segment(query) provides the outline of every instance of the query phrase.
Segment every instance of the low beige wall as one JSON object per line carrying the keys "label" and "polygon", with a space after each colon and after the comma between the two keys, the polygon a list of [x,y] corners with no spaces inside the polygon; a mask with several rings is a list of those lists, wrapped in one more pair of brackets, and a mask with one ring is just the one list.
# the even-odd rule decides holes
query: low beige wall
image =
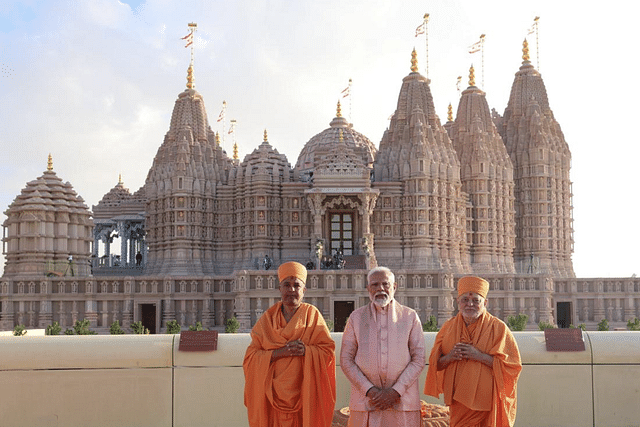
{"label": "low beige wall", "polygon": [[[146,426],[210,426],[231,427],[248,425],[243,399],[244,380],[241,364],[250,338],[248,334],[220,334],[217,352],[199,353],[177,351],[179,336],[168,335],[0,337],[0,423],[1,427]],[[516,426],[575,426],[639,426],[640,386],[640,332],[585,332],[585,352],[546,352],[543,332],[515,332],[524,365],[518,388],[519,405]],[[349,384],[339,367],[337,373],[337,409],[348,404]],[[432,347],[435,333],[424,333],[428,350]],[[339,354],[341,334],[335,332],[333,336]],[[426,374],[425,368],[419,381],[422,390]],[[429,402],[440,402],[430,397],[422,397]]]}

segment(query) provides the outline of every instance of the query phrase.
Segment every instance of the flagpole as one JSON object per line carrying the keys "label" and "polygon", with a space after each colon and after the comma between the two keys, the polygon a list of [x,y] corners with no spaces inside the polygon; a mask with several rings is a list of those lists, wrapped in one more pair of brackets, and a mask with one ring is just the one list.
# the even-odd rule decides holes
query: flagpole
{"label": "flagpole", "polygon": [[194,63],[194,44],[193,42],[194,34],[197,29],[197,23],[192,22],[192,23],[187,24],[191,32],[190,46],[191,48],[191,64],[193,67]]}
{"label": "flagpole", "polygon": [[352,123],[352,96],[351,92],[352,80],[350,77],[348,86],[349,88],[349,104],[350,102],[349,109],[349,122]]}
{"label": "flagpole", "polygon": [[222,143],[224,149],[225,146],[225,137],[226,139],[225,131],[226,125],[225,127],[226,121],[226,105],[227,105],[225,100],[223,100],[223,105],[222,110],[220,114],[222,120],[223,132],[223,139]]}
{"label": "flagpole", "polygon": [[428,37],[428,28],[429,14],[425,12],[424,18],[423,16],[425,27],[425,33],[426,53],[426,75],[427,81],[429,78],[429,58]]}
{"label": "flagpole", "polygon": [[481,46],[481,54],[482,58],[481,60],[482,78],[482,90],[484,90],[484,46],[485,34],[483,34],[480,36]]}
{"label": "flagpole", "polygon": [[189,30],[189,34],[188,34],[180,39],[185,40],[187,43],[184,48],[191,47],[190,52],[190,63],[187,74],[187,89],[195,89],[195,78],[193,74],[194,64],[194,34],[197,28],[197,23],[188,23]]}
{"label": "flagpole", "polygon": [[538,40],[539,42],[538,36],[539,38],[538,30],[538,26],[539,16],[534,17],[534,23],[536,38],[536,59],[538,72],[540,72],[539,50],[539,45]]}

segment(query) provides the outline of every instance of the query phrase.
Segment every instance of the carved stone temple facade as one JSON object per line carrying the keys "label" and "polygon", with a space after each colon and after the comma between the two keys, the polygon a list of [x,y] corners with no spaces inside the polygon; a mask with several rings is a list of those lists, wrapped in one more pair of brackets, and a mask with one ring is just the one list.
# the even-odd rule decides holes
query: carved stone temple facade
{"label": "carved stone temple facade", "polygon": [[[377,265],[389,266],[397,275],[399,301],[416,309],[423,322],[435,315],[440,325],[456,312],[455,284],[458,277],[471,273],[487,278],[491,284],[489,311],[501,318],[522,313],[529,315],[529,329],[542,320],[564,325],[584,323],[592,330],[604,317],[615,327],[623,327],[627,319],[640,316],[640,281],[636,279],[577,279],[572,267],[573,239],[569,148],[551,110],[541,75],[530,63],[525,45],[522,65],[515,75],[508,105],[502,116],[489,108],[484,92],[475,85],[472,68],[468,88],[462,92],[454,120],[452,108],[444,126],[435,112],[429,80],[418,72],[414,51],[410,73],[401,82],[397,106],[378,147],[343,117],[339,106],[328,127],[303,144],[295,166],[272,145],[265,130],[261,143],[241,161],[223,151],[208,122],[203,98],[193,87],[193,68],[188,69],[187,88],[178,95],[167,133],[157,152],[144,186],[132,194],[120,180],[90,211],[69,183],[63,185],[50,164],[42,176],[29,183],[6,211],[2,249],[6,255],[5,273],[0,282],[0,329],[11,329],[18,324],[42,328],[56,321],[68,328],[77,320],[90,319],[93,328],[104,334],[116,319],[126,328],[139,319],[154,332],[166,331],[166,322],[175,319],[185,328],[200,320],[205,328],[223,330],[226,320],[235,316],[247,332],[265,310],[279,299],[276,267],[293,259],[309,266],[306,301],[317,306],[340,331],[351,311],[367,303],[366,270]],[[333,261],[343,256],[345,267],[337,270]],[[265,256],[273,263],[270,271],[263,268]]]}

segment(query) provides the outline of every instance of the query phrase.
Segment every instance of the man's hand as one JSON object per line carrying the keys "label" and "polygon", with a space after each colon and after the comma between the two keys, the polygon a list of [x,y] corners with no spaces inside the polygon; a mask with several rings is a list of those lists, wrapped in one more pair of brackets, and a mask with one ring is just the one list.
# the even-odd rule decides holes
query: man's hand
{"label": "man's hand", "polygon": [[454,361],[467,360],[471,360],[479,362],[491,367],[493,364],[493,356],[491,356],[482,352],[470,344],[461,342],[456,344],[450,353],[441,357],[438,363],[438,369],[442,369],[444,368]]}
{"label": "man's hand", "polygon": [[371,404],[378,410],[385,410],[390,408],[400,401],[401,396],[397,391],[392,388],[380,389],[376,387],[372,387],[367,393],[367,397],[369,397]]}
{"label": "man's hand", "polygon": [[288,343],[284,346],[272,352],[271,361],[284,357],[304,356],[305,352],[305,347],[304,343],[300,340],[296,340]]}

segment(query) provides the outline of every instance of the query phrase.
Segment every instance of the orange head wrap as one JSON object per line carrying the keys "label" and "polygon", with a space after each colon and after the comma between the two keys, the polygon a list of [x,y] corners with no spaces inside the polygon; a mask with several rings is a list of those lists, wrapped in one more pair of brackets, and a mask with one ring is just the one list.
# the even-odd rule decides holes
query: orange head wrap
{"label": "orange head wrap", "polygon": [[293,276],[300,279],[304,283],[306,283],[307,273],[307,269],[301,264],[297,262],[288,262],[280,265],[278,269],[278,274],[279,282],[281,282],[288,277]]}
{"label": "orange head wrap", "polygon": [[479,277],[470,276],[466,276],[459,279],[458,284],[458,296],[465,294],[469,292],[473,292],[478,294],[484,298],[486,298],[489,290],[489,283],[485,280]]}

